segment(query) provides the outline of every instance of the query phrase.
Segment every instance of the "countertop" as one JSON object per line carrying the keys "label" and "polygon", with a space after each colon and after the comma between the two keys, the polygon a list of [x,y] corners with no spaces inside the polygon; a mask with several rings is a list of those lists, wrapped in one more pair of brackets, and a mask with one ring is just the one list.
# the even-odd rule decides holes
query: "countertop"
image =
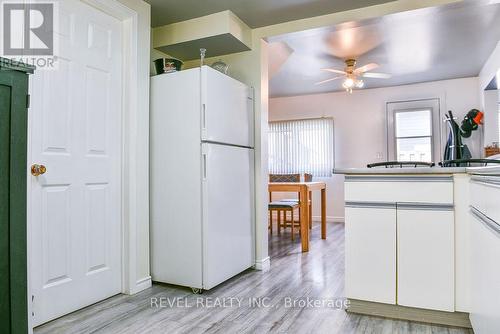
{"label": "countertop", "polygon": [[[422,167],[390,168],[378,167],[376,168],[335,168],[333,171],[334,174],[357,175],[382,174],[443,174],[466,173],[470,169],[475,169],[477,168],[455,167],[431,167],[433,168],[426,167]],[[496,167],[499,174],[500,172],[500,167]],[[484,169],[485,167],[480,168]]]}
{"label": "countertop", "polygon": [[466,169],[468,174],[480,175],[499,176],[500,176],[500,166],[496,165],[498,166],[475,167],[470,167]]}

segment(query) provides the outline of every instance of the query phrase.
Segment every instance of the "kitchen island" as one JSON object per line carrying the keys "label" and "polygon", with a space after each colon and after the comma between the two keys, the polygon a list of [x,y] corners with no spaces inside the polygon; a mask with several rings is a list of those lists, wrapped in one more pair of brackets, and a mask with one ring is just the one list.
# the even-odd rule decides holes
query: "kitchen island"
{"label": "kitchen island", "polygon": [[346,255],[345,284],[346,297],[351,301],[350,312],[369,314],[463,327],[471,327],[468,315],[470,308],[470,284],[469,181],[470,177],[466,168],[428,168],[374,168],[336,169],[333,173],[345,175],[345,251]]}

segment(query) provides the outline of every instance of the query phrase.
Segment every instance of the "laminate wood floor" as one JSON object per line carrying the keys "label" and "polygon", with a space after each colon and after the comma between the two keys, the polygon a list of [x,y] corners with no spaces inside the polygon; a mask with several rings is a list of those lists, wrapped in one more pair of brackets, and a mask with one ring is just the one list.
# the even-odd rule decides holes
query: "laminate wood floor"
{"label": "laminate wood floor", "polygon": [[[313,228],[309,253],[300,253],[300,237],[292,243],[289,232],[279,236],[275,234],[269,238],[269,249],[271,257],[271,269],[267,272],[249,270],[201,295],[195,295],[187,288],[155,283],[152,288],[132,296],[118,295],[43,325],[35,329],[35,334],[78,333],[166,333],[332,333],[438,333],[449,334],[474,333],[466,329],[435,326],[411,322],[350,314],[336,307],[335,302],[343,302],[344,280],[344,224],[328,224],[328,240],[321,240],[319,224],[315,223]],[[308,298],[319,301],[321,308],[307,303]]]}

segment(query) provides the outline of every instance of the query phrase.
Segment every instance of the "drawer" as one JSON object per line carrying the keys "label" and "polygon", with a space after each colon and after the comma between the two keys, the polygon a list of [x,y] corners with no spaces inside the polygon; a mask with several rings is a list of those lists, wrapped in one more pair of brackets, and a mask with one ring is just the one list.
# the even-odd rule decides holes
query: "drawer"
{"label": "drawer", "polygon": [[372,175],[347,175],[345,178],[345,200],[356,202],[389,202],[393,203],[398,202],[433,203],[444,204],[453,204],[453,175],[426,176]]}
{"label": "drawer", "polygon": [[471,205],[488,217],[496,222],[500,222],[500,177],[480,176],[473,176],[471,179],[471,196],[470,201]]}

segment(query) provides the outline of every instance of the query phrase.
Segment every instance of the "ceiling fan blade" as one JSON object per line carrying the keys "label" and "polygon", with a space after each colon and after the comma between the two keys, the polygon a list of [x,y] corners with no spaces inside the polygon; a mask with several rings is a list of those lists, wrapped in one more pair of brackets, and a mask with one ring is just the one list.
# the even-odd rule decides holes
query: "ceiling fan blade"
{"label": "ceiling fan blade", "polygon": [[344,78],[344,76],[339,76],[337,77],[336,77],[325,80],[315,83],[315,85],[318,85],[326,83],[332,81],[339,79]]}
{"label": "ceiling fan blade", "polygon": [[366,65],[365,65],[354,70],[355,75],[356,74],[359,74],[370,71],[374,69],[379,67],[379,65],[375,63],[370,63]]}
{"label": "ceiling fan blade", "polygon": [[392,75],[390,74],[384,73],[366,72],[368,73],[363,73],[362,76],[367,78],[371,78],[388,79],[392,77]]}
{"label": "ceiling fan blade", "polygon": [[326,71],[333,73],[344,74],[344,75],[348,73],[344,72],[346,71],[340,70],[329,68],[325,68],[321,70]]}

